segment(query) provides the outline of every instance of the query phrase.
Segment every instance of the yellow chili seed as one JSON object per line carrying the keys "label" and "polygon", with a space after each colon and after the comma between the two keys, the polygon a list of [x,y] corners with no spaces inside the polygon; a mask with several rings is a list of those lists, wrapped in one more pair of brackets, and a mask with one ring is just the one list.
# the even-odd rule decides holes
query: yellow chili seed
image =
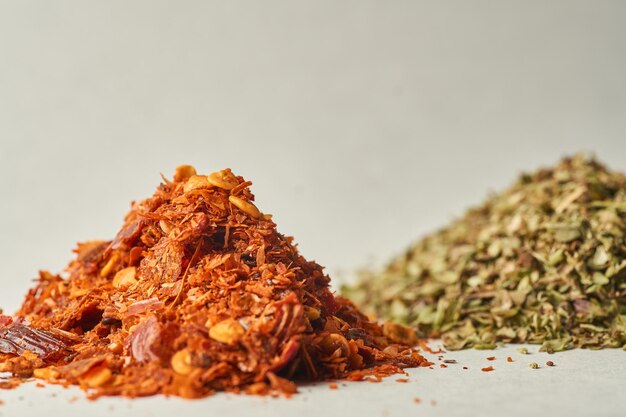
{"label": "yellow chili seed", "polygon": [[137,282],[136,277],[136,267],[127,267],[117,272],[114,278],[112,283],[113,287],[120,289],[126,289],[128,288]]}
{"label": "yellow chili seed", "polygon": [[86,372],[80,379],[82,383],[91,388],[96,388],[101,386],[107,383],[112,377],[112,373],[110,369],[105,365],[101,365],[93,368]]}
{"label": "yellow chili seed", "polygon": [[178,166],[175,170],[174,179],[175,182],[181,182],[195,175],[196,175],[196,170],[193,166],[189,165],[180,165],[182,166]]}
{"label": "yellow chili seed", "polygon": [[216,324],[209,329],[209,336],[213,339],[223,343],[230,344],[238,342],[245,334],[245,330],[241,324],[237,320],[233,319],[226,319]]}
{"label": "yellow chili seed", "polygon": [[210,185],[208,181],[206,176],[192,175],[187,181],[184,185],[183,189],[185,193],[198,189],[204,188],[208,188]]}
{"label": "yellow chili seed", "polygon": [[236,187],[239,183],[239,181],[234,175],[230,169],[226,169],[221,171],[215,172],[207,176],[207,181],[213,186],[227,190],[231,190]]}
{"label": "yellow chili seed", "polygon": [[260,219],[264,217],[255,205],[251,203],[236,196],[229,196],[229,201],[235,206],[247,214],[254,218]]}
{"label": "yellow chili seed", "polygon": [[170,363],[172,368],[177,374],[182,375],[188,375],[193,371],[193,367],[190,362],[190,355],[188,349],[182,349],[174,354],[171,359]]}

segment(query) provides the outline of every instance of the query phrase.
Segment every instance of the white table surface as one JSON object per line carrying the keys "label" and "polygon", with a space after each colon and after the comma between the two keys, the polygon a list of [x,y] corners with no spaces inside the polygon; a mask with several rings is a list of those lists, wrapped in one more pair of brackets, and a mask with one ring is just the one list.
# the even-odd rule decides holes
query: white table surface
{"label": "white table surface", "polygon": [[[15,390],[0,390],[0,398],[5,402],[0,408],[0,417],[19,416],[62,416],[66,417],[131,416],[247,416],[322,416],[326,417],[341,416],[505,416],[509,417],[548,416],[589,417],[624,416],[626,408],[626,353],[618,348],[598,351],[578,350],[550,354],[537,352],[537,346],[527,346],[531,354],[523,355],[517,351],[518,344],[491,351],[470,350],[446,353],[444,359],[455,359],[459,362],[442,369],[438,365],[437,355],[426,355],[436,362],[434,369],[424,368],[409,370],[409,383],[397,383],[395,375],[380,383],[360,382],[340,382],[338,390],[330,390],[327,383],[300,386],[298,394],[289,399],[220,394],[202,400],[188,400],[158,396],[139,399],[103,398],[96,401],[87,401],[81,391],[75,388],[66,389],[54,386],[38,388],[33,384],[26,384]],[[496,370],[484,373],[481,368],[492,365]],[[531,361],[540,364],[540,369],[529,369]],[[551,359],[556,365],[550,368],[544,364]],[[515,362],[507,363],[506,357],[511,356]],[[488,356],[496,356],[494,361],[487,361]]]}

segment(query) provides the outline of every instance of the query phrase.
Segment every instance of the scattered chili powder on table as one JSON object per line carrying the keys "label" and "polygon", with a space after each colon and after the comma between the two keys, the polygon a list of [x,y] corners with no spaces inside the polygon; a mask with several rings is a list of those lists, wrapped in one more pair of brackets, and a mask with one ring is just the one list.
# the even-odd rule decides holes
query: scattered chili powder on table
{"label": "scattered chili powder on table", "polygon": [[0,316],[0,372],[12,372],[16,383],[32,376],[51,383],[80,385],[93,398],[104,395],[141,396],[164,394],[191,398],[208,396],[216,391],[255,394],[291,394],[298,390],[294,381],[334,379],[379,381],[381,377],[402,373],[403,368],[423,366],[428,361],[409,347],[416,343],[415,331],[393,323],[382,326],[372,322],[344,298],[334,296],[321,266],[300,256],[291,238],[278,233],[274,222],[254,205],[249,183],[228,169],[205,176],[197,174],[192,166],[180,166],[171,181],[165,178],[152,197],[132,205],[121,229],[112,241],[94,241],[78,244],[76,258],[69,263],[67,279],[42,271],[37,286],[30,290],[15,317]]}
{"label": "scattered chili powder on table", "polygon": [[488,367],[481,368],[481,371],[486,372],[490,372],[495,370],[496,369],[492,366],[488,366]]}

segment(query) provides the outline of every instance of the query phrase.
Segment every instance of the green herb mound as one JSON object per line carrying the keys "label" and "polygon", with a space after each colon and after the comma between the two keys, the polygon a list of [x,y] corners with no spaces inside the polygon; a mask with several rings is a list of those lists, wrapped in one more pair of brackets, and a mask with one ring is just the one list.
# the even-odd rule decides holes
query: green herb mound
{"label": "green herb mound", "polygon": [[522,175],[514,185],[500,194],[490,197],[479,207],[472,209],[447,227],[421,240],[392,262],[382,271],[366,272],[356,286],[344,288],[344,292],[367,311],[414,326],[422,336],[440,336],[447,348],[453,350],[466,348],[491,349],[501,342],[542,344],[542,351],[558,351],[576,347],[589,348],[626,347],[626,176],[610,170],[592,158],[582,155],[561,160],[555,167]]}

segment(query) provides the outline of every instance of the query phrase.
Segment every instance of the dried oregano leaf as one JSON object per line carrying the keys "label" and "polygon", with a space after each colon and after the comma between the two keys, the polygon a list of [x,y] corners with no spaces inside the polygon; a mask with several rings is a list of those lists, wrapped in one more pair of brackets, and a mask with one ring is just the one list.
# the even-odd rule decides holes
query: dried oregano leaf
{"label": "dried oregano leaf", "polygon": [[623,174],[611,171],[592,158],[582,155],[564,159],[552,168],[522,175],[514,185],[475,208],[445,228],[419,241],[381,271],[366,271],[356,286],[344,288],[344,293],[369,312],[415,326],[421,335],[441,336],[447,349],[492,348],[499,342],[521,342],[542,344],[542,351],[559,351],[575,347],[598,348],[626,346],[626,178]]}

